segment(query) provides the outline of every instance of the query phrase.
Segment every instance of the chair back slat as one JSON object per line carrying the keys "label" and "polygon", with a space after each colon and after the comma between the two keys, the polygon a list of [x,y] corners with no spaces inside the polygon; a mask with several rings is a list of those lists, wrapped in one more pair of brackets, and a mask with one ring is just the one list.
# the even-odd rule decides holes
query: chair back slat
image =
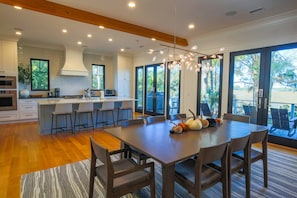
{"label": "chair back slat", "polygon": [[268,133],[268,129],[262,131],[252,132],[250,135],[250,142],[251,144],[255,143],[259,143],[263,141],[267,138]]}
{"label": "chair back slat", "polygon": [[250,122],[250,117],[245,115],[238,115],[229,113],[225,113],[223,116],[223,119],[236,121],[248,123]]}
{"label": "chair back slat", "polygon": [[147,123],[148,124],[157,123],[158,122],[162,122],[166,120],[165,116],[164,115],[160,115],[158,116],[152,116],[146,117]]}
{"label": "chair back slat", "polygon": [[70,103],[57,103],[55,106],[55,111],[53,111],[57,114],[63,114],[72,113],[72,104]]}
{"label": "chair back slat", "polygon": [[243,137],[231,139],[230,146],[230,152],[233,152],[231,153],[235,152],[240,151],[245,149],[248,144],[248,143],[250,136],[248,135]]}
{"label": "chair back slat", "polygon": [[79,103],[78,112],[92,112],[94,110],[94,106],[92,102],[82,102],[84,103]]}
{"label": "chair back slat", "polygon": [[122,121],[121,126],[124,127],[128,127],[134,125],[141,125],[145,124],[145,120],[143,119],[136,119],[134,120],[126,120]]}
{"label": "chair back slat", "polygon": [[228,144],[230,143],[228,142],[221,144],[210,147],[202,148],[200,150],[198,159],[201,161],[201,164],[207,164],[213,162],[217,160],[220,160],[227,154],[226,151]]}
{"label": "chair back slat", "polygon": [[105,176],[106,176],[106,182],[109,176],[110,175],[114,173],[113,168],[110,157],[108,150],[97,143],[93,138],[94,137],[90,137],[91,147],[92,157],[93,155],[97,158],[95,159],[99,159],[99,161],[103,163],[102,166],[103,166],[103,170],[106,171],[106,174],[101,174]]}

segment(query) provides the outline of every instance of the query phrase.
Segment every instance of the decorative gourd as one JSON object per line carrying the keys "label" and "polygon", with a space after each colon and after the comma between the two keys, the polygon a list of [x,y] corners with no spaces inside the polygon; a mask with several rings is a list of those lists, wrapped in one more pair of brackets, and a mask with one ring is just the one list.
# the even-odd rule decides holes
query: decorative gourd
{"label": "decorative gourd", "polygon": [[200,119],[202,124],[202,128],[207,128],[209,125],[209,121],[205,119]]}
{"label": "decorative gourd", "polygon": [[202,124],[200,120],[198,119],[196,119],[195,115],[189,108],[189,110],[193,116],[193,118],[188,119],[185,124],[190,128],[188,129],[195,130],[201,130],[202,128]]}

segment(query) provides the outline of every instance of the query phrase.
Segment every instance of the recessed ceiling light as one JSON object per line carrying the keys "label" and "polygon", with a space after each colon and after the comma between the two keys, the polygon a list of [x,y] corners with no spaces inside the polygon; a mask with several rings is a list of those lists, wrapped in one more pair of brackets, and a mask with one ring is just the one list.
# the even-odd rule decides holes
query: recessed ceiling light
{"label": "recessed ceiling light", "polygon": [[62,30],[63,33],[67,33],[68,32],[67,29],[62,29]]}
{"label": "recessed ceiling light", "polygon": [[104,26],[101,25],[97,27],[101,28],[99,29],[104,29]]}
{"label": "recessed ceiling light", "polygon": [[199,48],[197,47],[199,46],[196,45],[192,46],[191,50],[192,49],[193,50],[197,50]]}
{"label": "recessed ceiling light", "polygon": [[188,27],[190,29],[194,29],[195,27],[195,25],[193,24],[189,24]]}
{"label": "recessed ceiling light", "polygon": [[109,38],[108,41],[111,42],[114,40],[111,38]]}
{"label": "recessed ceiling light", "polygon": [[224,47],[220,48],[219,52],[220,51],[221,52],[225,50],[225,48]]}
{"label": "recessed ceiling light", "polygon": [[14,6],[14,8],[18,10],[22,10],[22,7],[20,6]]}
{"label": "recessed ceiling light", "polygon": [[19,36],[23,34],[22,33],[21,31],[16,31],[15,34]]}
{"label": "recessed ceiling light", "polygon": [[78,45],[82,45],[82,42],[80,41],[77,42]]}
{"label": "recessed ceiling light", "polygon": [[126,50],[123,48],[120,50],[123,52]]}
{"label": "recessed ceiling light", "polygon": [[156,39],[154,38],[152,38],[152,41],[156,41]]}
{"label": "recessed ceiling light", "polygon": [[135,2],[132,1],[128,3],[128,6],[131,8],[137,7],[136,6]]}
{"label": "recessed ceiling light", "polygon": [[90,38],[92,37],[92,34],[88,34],[87,37]]}

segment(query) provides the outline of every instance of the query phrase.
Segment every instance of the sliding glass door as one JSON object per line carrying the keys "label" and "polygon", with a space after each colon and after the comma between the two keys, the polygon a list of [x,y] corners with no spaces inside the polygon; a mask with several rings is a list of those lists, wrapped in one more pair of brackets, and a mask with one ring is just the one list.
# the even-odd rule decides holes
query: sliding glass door
{"label": "sliding glass door", "polygon": [[[221,107],[221,100],[222,78],[222,70],[223,60],[222,58],[208,59],[200,58],[198,62],[202,65],[201,70],[198,75],[198,95],[197,114],[199,114],[208,117],[220,117],[221,113],[220,111]],[[224,57],[221,54],[220,57]]]}
{"label": "sliding glass door", "polygon": [[236,114],[249,115],[252,123],[262,124],[267,126],[269,130],[269,141],[275,143],[293,147],[297,147],[297,135],[296,131],[297,121],[297,109],[296,105],[297,101],[297,63],[296,59],[297,53],[297,44],[284,45],[244,51],[231,53],[229,97],[228,112]]}
{"label": "sliding glass door", "polygon": [[145,66],[145,107],[144,112],[145,114],[154,115],[164,115],[165,111],[164,107],[165,97],[165,68],[161,66],[158,64],[154,65],[151,65]]}
{"label": "sliding glass door", "polygon": [[143,104],[144,86],[144,80],[143,82],[144,76],[144,70],[143,66],[138,66],[140,67],[136,67],[135,72],[135,99],[136,97],[135,105],[135,111],[138,112],[142,113],[143,111]]}

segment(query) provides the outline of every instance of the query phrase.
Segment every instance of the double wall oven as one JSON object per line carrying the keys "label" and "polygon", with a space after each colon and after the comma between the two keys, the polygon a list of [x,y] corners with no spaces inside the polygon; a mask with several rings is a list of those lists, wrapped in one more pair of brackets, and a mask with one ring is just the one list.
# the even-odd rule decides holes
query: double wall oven
{"label": "double wall oven", "polygon": [[17,81],[16,76],[0,76],[0,111],[6,111],[13,110],[17,110],[17,85],[16,87]]}

